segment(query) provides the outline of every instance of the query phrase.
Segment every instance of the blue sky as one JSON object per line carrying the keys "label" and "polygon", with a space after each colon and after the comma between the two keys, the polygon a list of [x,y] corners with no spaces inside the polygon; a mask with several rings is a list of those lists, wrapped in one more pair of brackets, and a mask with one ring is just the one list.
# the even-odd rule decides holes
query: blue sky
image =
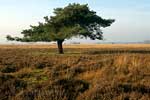
{"label": "blue sky", "polygon": [[[63,7],[69,4],[70,3],[79,3],[83,4],[88,3],[89,7],[93,10],[97,12],[97,14],[103,17],[104,18],[109,18],[116,19],[116,22],[110,27],[103,29],[105,41],[110,41],[115,42],[119,41],[124,42],[132,42],[148,40],[150,39],[150,19],[149,21],[150,15],[150,0],[0,0],[0,42],[6,42],[5,37],[8,33],[9,34],[16,36],[20,36],[20,32],[24,29],[29,28],[30,25],[36,25],[38,21],[43,21],[43,17],[48,15],[52,15],[53,9],[59,7]],[[87,40],[83,40],[82,41],[88,42],[92,42],[94,41]]]}

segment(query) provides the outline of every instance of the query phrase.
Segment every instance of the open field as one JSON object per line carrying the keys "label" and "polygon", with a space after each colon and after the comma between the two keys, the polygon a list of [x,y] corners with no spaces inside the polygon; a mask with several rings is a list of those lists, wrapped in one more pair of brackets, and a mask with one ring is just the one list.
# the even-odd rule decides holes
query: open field
{"label": "open field", "polygon": [[0,48],[0,100],[150,100],[150,45],[146,44],[101,44],[99,45],[64,45],[65,54],[61,55],[57,54],[57,50],[56,45],[1,45]]}
{"label": "open field", "polygon": [[[98,49],[102,48],[106,48],[104,49],[109,48],[137,48],[135,49],[140,48],[145,48],[143,49],[147,48],[150,49],[150,44],[74,44],[70,45],[72,44],[68,45],[64,44],[64,48],[100,48]],[[32,44],[34,45],[26,44],[28,45],[0,45],[0,48],[11,48],[9,49],[16,48],[57,48],[56,44],[52,44],[48,45],[47,44],[43,45],[38,44],[40,45],[36,45]]]}

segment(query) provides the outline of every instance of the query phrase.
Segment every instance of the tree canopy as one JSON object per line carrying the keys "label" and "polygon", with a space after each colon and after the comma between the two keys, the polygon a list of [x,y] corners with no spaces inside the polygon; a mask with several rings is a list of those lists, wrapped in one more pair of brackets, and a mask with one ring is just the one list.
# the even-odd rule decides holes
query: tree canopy
{"label": "tree canopy", "polygon": [[44,17],[45,21],[46,22],[41,23],[40,22],[38,26],[31,26],[31,28],[22,31],[21,34],[23,34],[23,38],[7,36],[7,39],[12,41],[13,40],[25,42],[30,42],[45,41],[49,42],[50,41],[57,41],[58,45],[58,48],[62,48],[62,44],[65,39],[69,39],[75,36],[79,36],[79,37],[83,38],[83,37],[92,39],[93,40],[97,39],[102,41],[103,37],[102,35],[103,33],[101,29],[102,27],[104,28],[109,26],[116,20],[112,19],[104,19],[97,15],[95,11],[89,9],[88,5],[86,4],[82,4],[84,5],[73,3],[75,4],[70,4],[67,6],[63,8],[58,8],[54,9],[54,16],[47,17],[49,16]]}

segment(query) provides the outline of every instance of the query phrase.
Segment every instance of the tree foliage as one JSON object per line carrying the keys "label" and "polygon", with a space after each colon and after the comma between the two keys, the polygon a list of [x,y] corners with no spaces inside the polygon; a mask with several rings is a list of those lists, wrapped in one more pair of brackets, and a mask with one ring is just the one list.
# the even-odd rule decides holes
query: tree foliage
{"label": "tree foliage", "polygon": [[62,42],[66,39],[69,39],[75,36],[79,36],[79,37],[83,38],[83,37],[92,39],[93,40],[97,39],[102,41],[103,37],[102,35],[103,33],[101,29],[109,26],[116,20],[110,19],[104,19],[97,15],[95,11],[90,10],[87,4],[81,5],[82,4],[77,4],[73,3],[75,4],[70,4],[67,6],[63,8],[58,8],[54,9],[54,16],[47,17],[49,16],[44,17],[45,21],[44,23],[39,23],[39,25],[37,26],[31,26],[31,28],[29,29],[23,30],[21,34],[23,34],[24,37],[22,38],[7,36],[8,41],[9,40],[13,40],[25,42],[48,41],[53,41]]}

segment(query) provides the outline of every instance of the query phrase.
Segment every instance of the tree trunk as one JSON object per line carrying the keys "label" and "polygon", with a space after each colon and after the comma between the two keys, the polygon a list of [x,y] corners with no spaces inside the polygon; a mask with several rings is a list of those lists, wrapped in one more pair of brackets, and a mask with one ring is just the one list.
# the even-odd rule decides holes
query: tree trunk
{"label": "tree trunk", "polygon": [[63,40],[58,40],[57,42],[59,54],[63,54],[64,53],[63,50],[63,45],[62,47]]}

